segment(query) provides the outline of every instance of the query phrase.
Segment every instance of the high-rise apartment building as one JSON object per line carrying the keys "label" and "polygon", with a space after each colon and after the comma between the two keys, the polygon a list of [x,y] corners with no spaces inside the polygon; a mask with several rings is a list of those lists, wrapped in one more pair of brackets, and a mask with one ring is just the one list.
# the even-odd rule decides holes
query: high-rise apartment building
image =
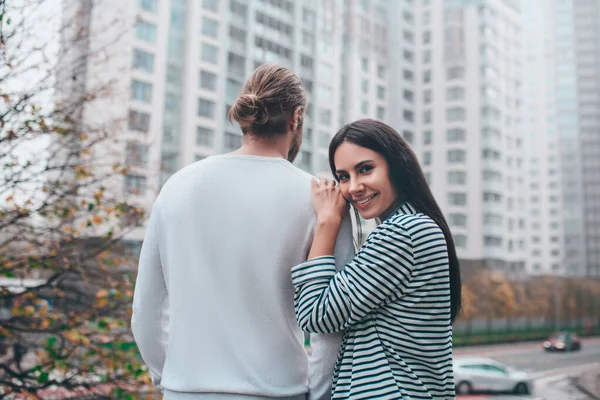
{"label": "high-rise apartment building", "polygon": [[[234,103],[244,81],[254,68],[267,61],[292,68],[302,79],[307,90],[309,103],[305,120],[303,145],[296,162],[299,167],[315,173],[329,173],[327,149],[332,136],[342,124],[358,118],[373,117],[393,123],[397,114],[390,111],[390,106],[403,109],[405,120],[395,125],[411,139],[414,134],[413,73],[410,63],[414,61],[412,1],[388,2],[384,0],[194,0],[140,0],[124,2],[104,0],[101,5],[94,2],[65,2],[65,15],[77,15],[88,30],[84,50],[78,52],[88,58],[78,80],[85,87],[103,80],[112,80],[111,96],[94,104],[94,112],[83,117],[95,120],[123,121],[116,129],[123,146],[121,153],[113,152],[114,157],[122,156],[130,167],[126,176],[115,178],[113,189],[148,209],[164,182],[176,171],[186,165],[211,155],[232,151],[240,146],[242,138],[240,128],[227,122],[227,111]],[[133,247],[138,247],[144,231],[140,227],[127,237]],[[403,59],[396,60],[390,46],[406,43]],[[404,28],[404,38],[400,41],[390,35],[399,27]],[[403,22],[390,29],[393,14],[401,17]],[[107,63],[98,63],[98,56],[111,60]],[[69,37],[63,37],[63,46],[69,46]],[[397,92],[403,93],[408,100],[397,98]],[[394,69],[401,66],[403,73],[399,75]],[[120,29],[116,36],[111,24]]]}
{"label": "high-rise apartment building", "polygon": [[[327,147],[332,136],[343,124],[367,116],[385,121],[401,133],[417,153],[432,189],[452,229],[459,257],[516,275],[524,272],[593,274],[600,267],[598,154],[599,150],[600,92],[597,30],[598,0],[567,1],[463,0],[138,0],[130,2],[104,0],[101,7],[95,2],[71,2],[70,15],[78,15],[78,23],[89,27],[89,37],[77,44],[92,50],[78,86],[113,79],[112,97],[97,105],[84,117],[99,120],[121,120],[122,157],[132,166],[126,176],[115,179],[115,187],[148,209],[166,179],[183,166],[211,155],[231,151],[241,144],[241,131],[225,119],[250,71],[265,61],[290,66],[303,79],[309,98],[303,146],[295,164],[316,174],[329,173]],[[130,237],[132,245],[138,246],[144,232],[140,227]],[[100,56],[110,60],[109,64],[96,62]]]}
{"label": "high-rise apartment building", "polygon": [[594,276],[600,276],[600,182],[597,177],[600,169],[600,33],[597,28],[600,17],[600,2],[594,0],[588,1],[555,0],[546,2],[525,2],[522,7],[526,21],[523,38],[526,50],[526,115],[525,126],[528,154],[530,188],[530,234],[531,250],[529,268],[530,273],[551,273]]}
{"label": "high-rise apartment building", "polygon": [[600,28],[600,0],[573,0],[573,11],[574,43],[576,66],[579,138],[579,146],[581,150],[582,202],[584,245],[584,252],[582,273],[589,276],[600,276]]}
{"label": "high-rise apartment building", "polygon": [[521,15],[516,3],[506,0],[452,1],[433,0],[418,2],[417,72],[418,88],[416,98],[418,103],[417,128],[418,136],[414,146],[420,157],[425,174],[451,228],[459,258],[483,264],[491,268],[517,274],[524,273],[526,254],[524,179],[521,173],[523,166],[523,142],[521,127],[522,99],[521,32]]}

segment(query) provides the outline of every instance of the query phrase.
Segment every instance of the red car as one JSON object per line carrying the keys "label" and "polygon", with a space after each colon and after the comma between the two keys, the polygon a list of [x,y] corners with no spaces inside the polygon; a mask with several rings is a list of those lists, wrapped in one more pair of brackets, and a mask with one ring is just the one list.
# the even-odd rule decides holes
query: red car
{"label": "red car", "polygon": [[559,332],[547,339],[543,344],[543,348],[547,351],[577,351],[581,349],[581,340],[576,334],[568,332]]}

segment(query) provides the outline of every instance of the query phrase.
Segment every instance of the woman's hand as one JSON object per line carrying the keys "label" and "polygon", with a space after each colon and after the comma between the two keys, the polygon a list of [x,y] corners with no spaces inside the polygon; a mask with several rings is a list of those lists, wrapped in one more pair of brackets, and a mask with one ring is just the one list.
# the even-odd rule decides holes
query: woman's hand
{"label": "woman's hand", "polygon": [[342,195],[338,185],[335,181],[324,178],[318,179],[313,177],[312,182],[312,190],[313,206],[317,215],[317,219],[322,222],[331,220],[340,222],[348,211],[349,205]]}

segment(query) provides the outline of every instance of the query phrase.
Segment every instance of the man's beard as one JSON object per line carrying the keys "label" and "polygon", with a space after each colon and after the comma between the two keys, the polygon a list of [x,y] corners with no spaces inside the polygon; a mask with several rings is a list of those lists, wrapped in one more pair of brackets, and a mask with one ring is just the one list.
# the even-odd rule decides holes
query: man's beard
{"label": "man's beard", "polygon": [[301,123],[294,133],[294,137],[289,150],[288,155],[287,157],[288,161],[293,163],[297,156],[300,150],[302,142],[303,131],[303,127]]}

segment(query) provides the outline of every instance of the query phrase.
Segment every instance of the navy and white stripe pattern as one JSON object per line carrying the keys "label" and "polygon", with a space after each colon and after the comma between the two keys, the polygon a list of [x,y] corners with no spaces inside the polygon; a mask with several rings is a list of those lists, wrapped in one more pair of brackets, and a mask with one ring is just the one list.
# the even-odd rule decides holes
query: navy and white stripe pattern
{"label": "navy and white stripe pattern", "polygon": [[292,280],[295,287],[295,305],[298,322],[303,329],[309,332],[324,333],[346,330],[333,378],[332,399],[425,399],[446,400],[455,398],[452,368],[452,329],[450,319],[449,265],[446,242],[441,230],[434,221],[405,202],[372,232],[353,260],[341,271],[336,273],[335,260],[332,256],[317,257],[292,268]]}

